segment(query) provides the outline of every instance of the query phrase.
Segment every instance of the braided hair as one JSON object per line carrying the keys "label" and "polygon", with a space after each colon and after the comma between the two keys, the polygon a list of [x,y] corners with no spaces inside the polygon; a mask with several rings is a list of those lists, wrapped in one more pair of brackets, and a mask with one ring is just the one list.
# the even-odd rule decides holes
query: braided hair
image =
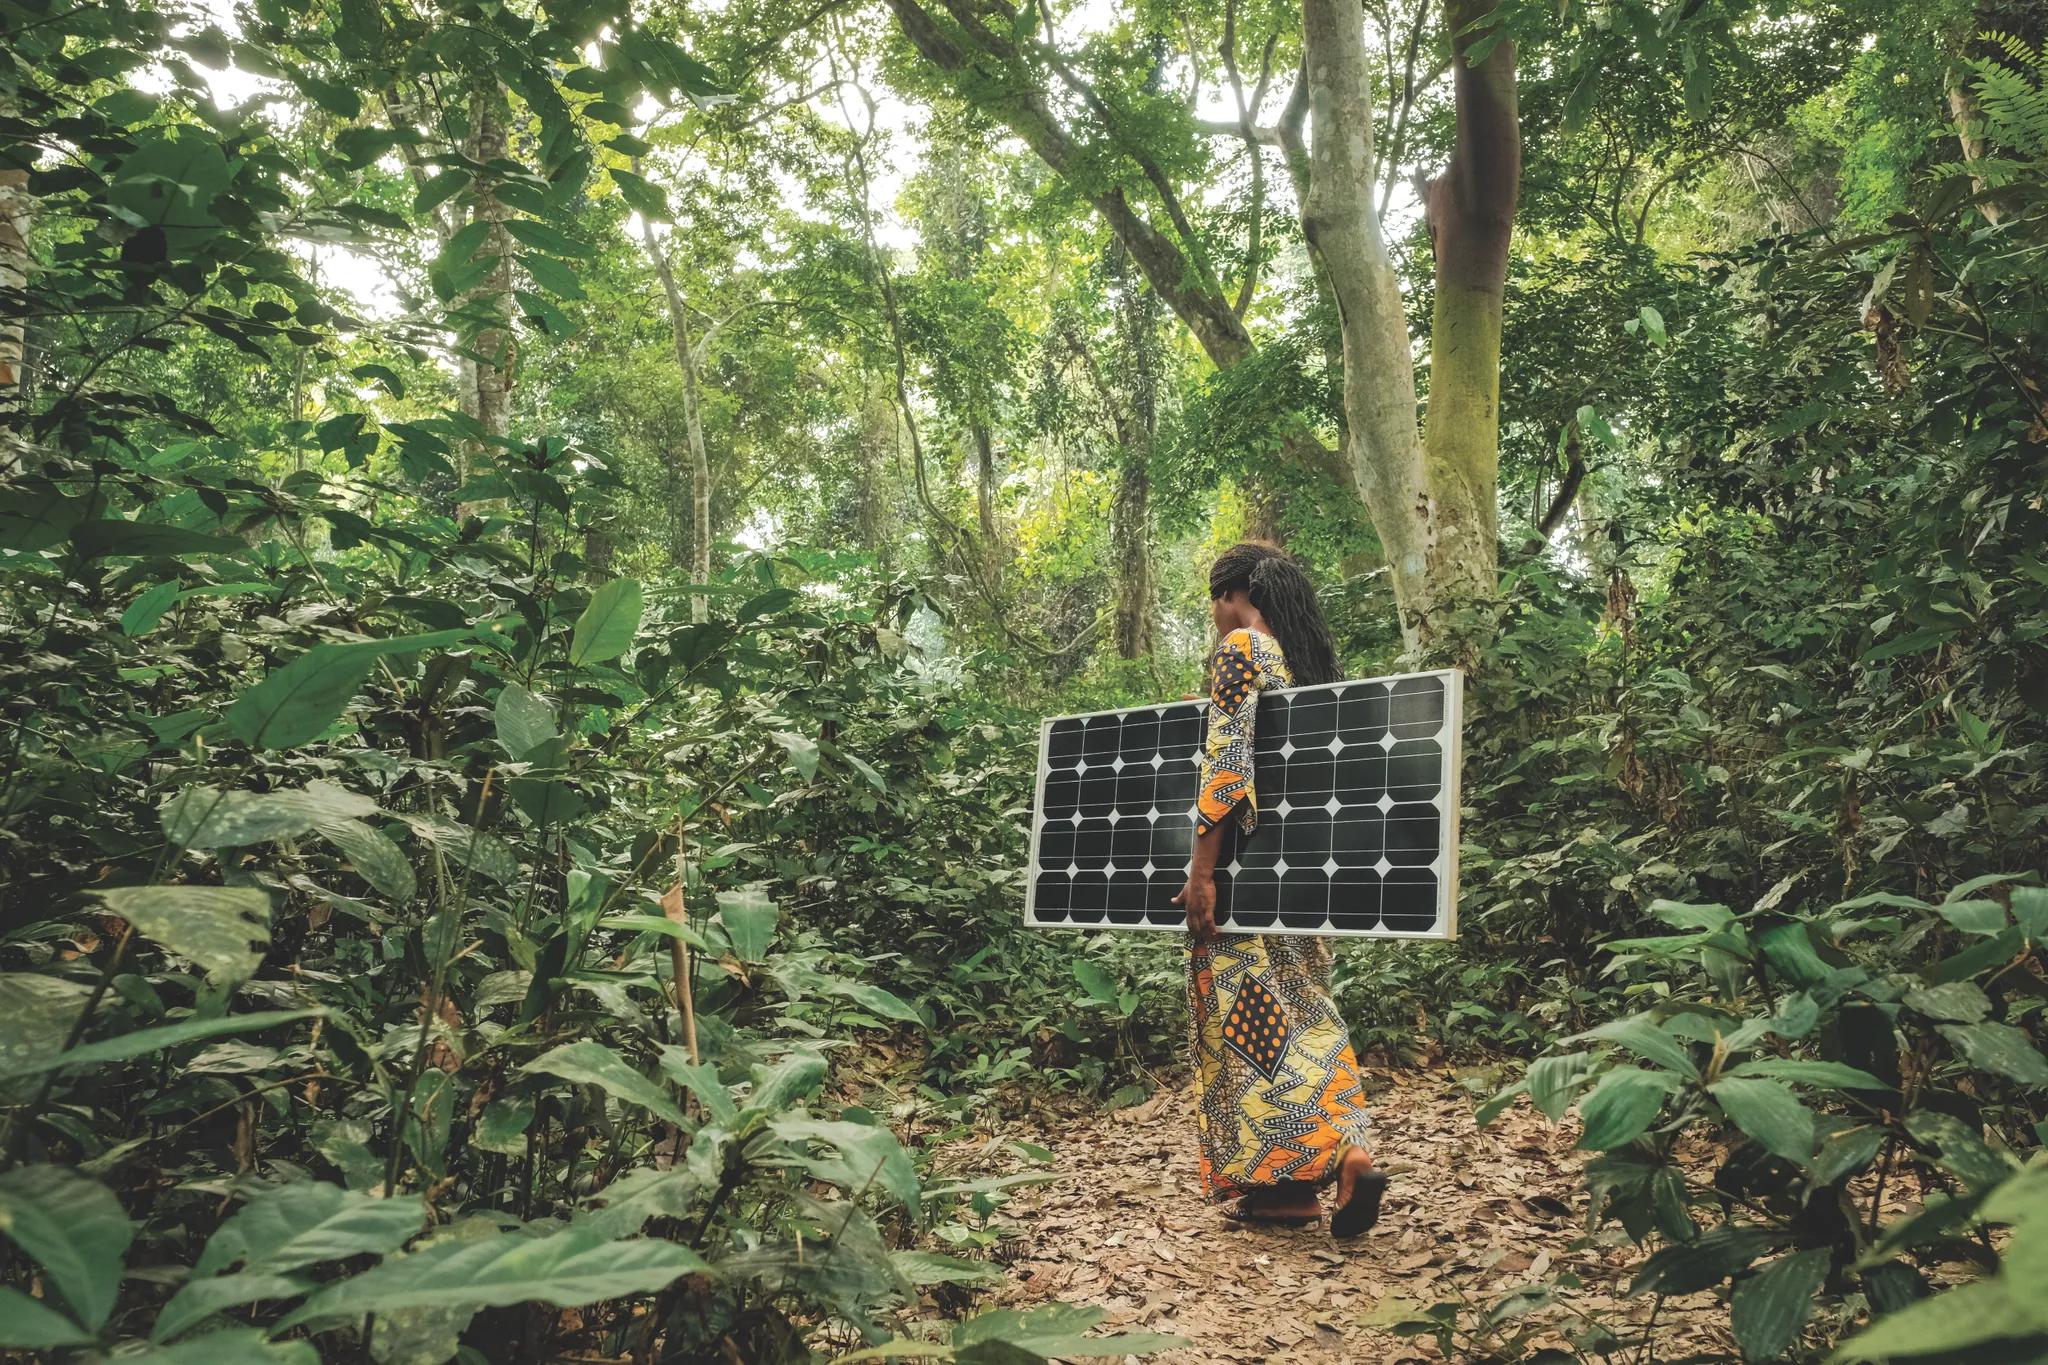
{"label": "braided hair", "polygon": [[1286,659],[1298,685],[1314,685],[1341,681],[1344,670],[1313,585],[1298,561],[1278,547],[1266,542],[1241,542],[1227,550],[1215,560],[1210,572],[1210,593],[1212,600],[1234,590],[1246,591],[1251,605],[1266,619]]}

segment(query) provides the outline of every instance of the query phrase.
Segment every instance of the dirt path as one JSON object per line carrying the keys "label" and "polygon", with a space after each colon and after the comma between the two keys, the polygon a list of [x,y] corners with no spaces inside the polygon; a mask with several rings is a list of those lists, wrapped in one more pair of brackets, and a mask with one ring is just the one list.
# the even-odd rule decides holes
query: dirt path
{"label": "dirt path", "polygon": [[[1024,1233],[1001,1250],[1014,1277],[995,1302],[1016,1308],[1053,1300],[1100,1304],[1109,1310],[1108,1325],[1175,1333],[1195,1345],[1154,1358],[1172,1365],[1200,1362],[1392,1362],[1444,1360],[1433,1340],[1395,1335],[1365,1321],[1395,1299],[1425,1305],[1463,1298],[1476,1312],[1510,1290],[1570,1270],[1584,1282],[1565,1305],[1593,1309],[1625,1339],[1638,1344],[1653,1303],[1623,1296],[1639,1254],[1615,1233],[1588,1244],[1573,1130],[1553,1128],[1523,1104],[1481,1134],[1472,1122],[1473,1099],[1444,1073],[1381,1073],[1374,1101],[1377,1161],[1395,1175],[1378,1229],[1343,1249],[1323,1230],[1244,1229],[1228,1223],[1197,1194],[1186,1092],[1176,1084],[1133,1109],[1045,1116],[1002,1133],[1053,1149],[1061,1179],[1020,1196],[1004,1212]],[[1687,1304],[1665,1303],[1657,1316],[1655,1360],[1735,1354],[1725,1332],[1725,1311],[1703,1294]],[[1577,1325],[1568,1311],[1548,1308],[1535,1318],[1552,1334]],[[1450,1357],[1469,1360],[1481,1353],[1462,1340]],[[1619,1359],[1644,1359],[1639,1346]]]}

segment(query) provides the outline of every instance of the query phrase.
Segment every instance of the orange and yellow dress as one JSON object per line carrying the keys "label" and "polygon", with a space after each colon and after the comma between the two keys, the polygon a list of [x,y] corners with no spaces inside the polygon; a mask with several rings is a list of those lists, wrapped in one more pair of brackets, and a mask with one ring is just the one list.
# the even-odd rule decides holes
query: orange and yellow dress
{"label": "orange and yellow dress", "polygon": [[[1232,1198],[1255,1186],[1287,1181],[1318,1181],[1332,1174],[1345,1147],[1364,1146],[1368,1120],[1360,1070],[1345,1026],[1330,995],[1331,950],[1327,940],[1312,936],[1225,934],[1204,943],[1189,937],[1187,963],[1202,1184],[1212,1199]],[[1258,695],[1263,688],[1292,686],[1293,678],[1277,641],[1264,633],[1241,629],[1226,636],[1212,661],[1209,718],[1195,819],[1198,834],[1234,817],[1245,835],[1257,825],[1253,743]]]}

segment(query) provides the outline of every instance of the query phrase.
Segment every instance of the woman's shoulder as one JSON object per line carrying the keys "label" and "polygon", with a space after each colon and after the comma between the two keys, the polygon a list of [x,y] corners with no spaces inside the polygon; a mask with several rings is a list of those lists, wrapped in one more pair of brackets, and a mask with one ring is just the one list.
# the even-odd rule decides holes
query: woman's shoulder
{"label": "woman's shoulder", "polygon": [[1268,634],[1245,627],[1240,627],[1224,636],[1217,649],[1217,658],[1243,662],[1253,669],[1284,664],[1284,654],[1275,638]]}

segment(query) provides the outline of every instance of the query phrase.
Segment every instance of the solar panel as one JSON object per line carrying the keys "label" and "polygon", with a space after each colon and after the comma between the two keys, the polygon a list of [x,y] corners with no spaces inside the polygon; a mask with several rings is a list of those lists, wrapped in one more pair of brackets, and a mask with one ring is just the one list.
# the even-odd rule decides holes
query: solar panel
{"label": "solar panel", "polygon": [[[1237,844],[1217,875],[1217,924],[1222,931],[1392,938],[1451,938],[1455,929],[1462,676],[1451,670],[1264,691],[1258,699],[1254,737],[1258,829]],[[1032,928],[1183,930],[1184,914],[1171,901],[1185,883],[1208,702],[1179,703],[1049,719],[1043,723],[1025,919]]]}

